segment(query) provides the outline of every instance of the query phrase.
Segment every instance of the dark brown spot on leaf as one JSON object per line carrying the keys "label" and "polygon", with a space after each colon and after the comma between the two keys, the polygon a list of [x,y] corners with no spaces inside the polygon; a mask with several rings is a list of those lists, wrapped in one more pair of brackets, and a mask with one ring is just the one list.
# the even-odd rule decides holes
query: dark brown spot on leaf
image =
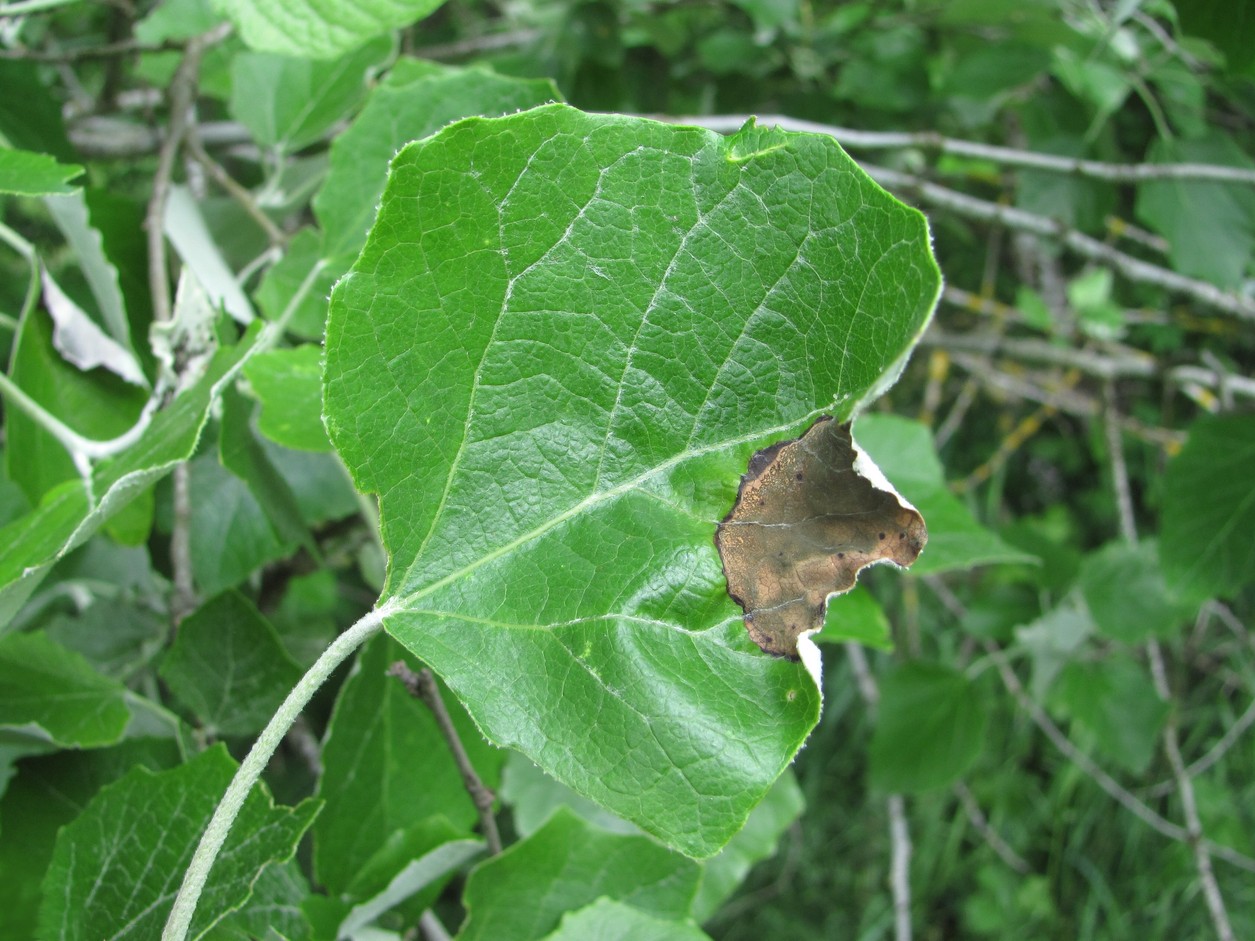
{"label": "dark brown spot on leaf", "polygon": [[[846,592],[855,585],[858,572],[867,565],[886,560],[905,567],[912,564],[928,539],[923,518],[895,495],[876,487],[853,468],[856,454],[848,426],[826,417],[820,419],[799,439],[777,443],[753,455],[733,509],[718,526],[716,540],[731,597],[744,609],[746,626],[752,639],[767,653],[797,659],[797,639],[802,632],[822,627],[828,594]],[[900,532],[897,543],[884,542],[890,529]]]}

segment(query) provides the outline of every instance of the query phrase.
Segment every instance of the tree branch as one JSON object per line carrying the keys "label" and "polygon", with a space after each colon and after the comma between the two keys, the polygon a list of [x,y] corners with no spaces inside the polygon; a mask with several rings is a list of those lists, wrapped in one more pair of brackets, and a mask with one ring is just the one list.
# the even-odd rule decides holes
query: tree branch
{"label": "tree branch", "polygon": [[[1126,183],[1172,179],[1235,183],[1255,186],[1255,170],[1219,165],[1191,163],[1154,164],[1121,164],[1065,157],[951,138],[932,132],[886,132],[868,131],[823,124],[776,114],[757,115],[759,125],[774,125],[786,130],[823,134],[834,137],[846,149],[884,150],[912,148],[965,157],[1026,169]],[[736,132],[752,117],[747,115],[667,116],[660,118],[671,123],[699,126],[722,133]]]}
{"label": "tree branch", "polygon": [[388,675],[401,679],[410,694],[424,702],[431,711],[451,751],[468,793],[478,812],[490,854],[495,855],[501,853],[503,848],[493,811],[496,796],[480,779],[472,764],[444,703],[432,671],[424,667],[417,674],[402,661],[396,661],[388,669]]}

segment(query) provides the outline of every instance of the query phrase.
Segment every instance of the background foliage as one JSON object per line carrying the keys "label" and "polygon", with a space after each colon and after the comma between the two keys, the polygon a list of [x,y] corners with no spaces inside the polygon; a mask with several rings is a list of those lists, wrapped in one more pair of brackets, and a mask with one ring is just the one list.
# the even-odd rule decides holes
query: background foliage
{"label": "background foliage", "polygon": [[[330,289],[361,251],[396,149],[471,113],[506,114],[559,99],[586,110],[675,117],[731,133],[748,117],[832,134],[892,193],[927,212],[946,285],[940,310],[898,383],[856,427],[856,436],[929,522],[930,545],[911,574],[875,570],[829,611],[821,720],[807,745],[723,853],[700,863],[676,854],[550,779],[517,752],[490,748],[458,707],[452,716],[478,772],[497,792],[508,851],[484,861],[477,815],[430,711],[383,670],[407,652],[380,635],[323,690],[279,751],[213,871],[193,931],[219,937],[330,937],[375,924],[434,936],[436,918],[470,938],[1061,937],[1255,936],[1255,649],[1249,627],[1255,566],[1255,419],[1252,415],[1254,41],[1244,9],[1199,2],[940,2],[588,2],[347,4],[321,20],[307,5],[170,0],[161,4],[13,3],[0,19],[1,340],[6,366],[0,529],[0,937],[152,935],[162,922],[204,820],[247,746],[302,671],[377,598],[385,574],[373,507],[357,498],[321,424],[321,349]],[[162,285],[174,261],[185,274],[173,299]],[[23,401],[65,423],[57,435]],[[124,836],[117,821],[148,821]]]}

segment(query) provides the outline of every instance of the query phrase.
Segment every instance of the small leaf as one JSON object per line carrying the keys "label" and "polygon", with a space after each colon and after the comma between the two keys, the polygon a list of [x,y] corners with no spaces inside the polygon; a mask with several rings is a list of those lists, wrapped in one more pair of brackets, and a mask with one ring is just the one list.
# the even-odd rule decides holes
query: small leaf
{"label": "small leaf", "polygon": [[539,831],[473,870],[463,896],[469,915],[458,936],[461,941],[531,941],[542,938],[557,928],[564,913],[606,898],[619,901],[657,917],[673,920],[687,919],[700,879],[700,865],[666,850],[647,837],[615,835],[598,830],[561,807]]}
{"label": "small leaf", "polygon": [[1049,700],[1053,707],[1091,732],[1104,755],[1132,774],[1139,775],[1145,772],[1158,747],[1158,738],[1169,711],[1169,706],[1158,697],[1149,677],[1138,665],[1126,659],[1111,659],[1098,662],[1071,662],[1063,669],[1051,690]]}
{"label": "small leaf", "polygon": [[895,488],[922,514],[929,526],[929,541],[926,549],[912,567],[913,574],[920,575],[967,569],[980,565],[1037,561],[1035,557],[1010,546],[978,522],[967,507],[947,489],[943,468],[933,445],[931,432],[921,423],[888,414],[870,414],[860,418],[854,431],[857,443],[893,483]]}
{"label": "small leaf", "polygon": [[292,56],[304,56],[322,59],[338,56],[381,34],[417,21],[440,6],[444,0],[356,0],[351,4],[328,4],[315,0],[215,0],[215,6],[232,20],[244,40],[252,49]]}
{"label": "small leaf", "polygon": [[54,157],[41,153],[0,147],[0,193],[22,196],[55,195],[71,194],[77,188],[67,185],[69,181],[81,175],[85,170],[82,166],[59,163]]}
{"label": "small leaf", "polygon": [[106,334],[59,286],[46,270],[42,272],[45,305],[54,322],[53,345],[66,361],[83,371],[99,367],[104,368],[131,384],[146,388],[149,384],[133,354]]}
{"label": "small leaf", "polygon": [[[37,509],[0,530],[0,625],[5,625],[46,573],[51,564],[82,543],[105,522],[193,453],[211,405],[217,398],[217,386],[251,350],[257,336],[255,331],[236,346],[220,350],[207,364],[205,374],[157,415],[133,446],[96,467],[90,492],[80,480],[68,481],[46,494]],[[15,416],[7,415],[5,420],[11,423]]]}
{"label": "small leaf", "polygon": [[125,702],[126,690],[121,684],[96,672],[82,656],[56,644],[41,632],[8,634],[0,638],[0,741],[50,743],[63,748],[95,747],[117,742],[122,736],[131,717]]}
{"label": "small leaf", "polygon": [[239,52],[232,60],[232,92],[229,108],[232,116],[246,126],[256,141],[265,148],[291,153],[311,144],[352,111],[365,94],[370,72],[392,52],[392,41],[380,38],[331,61],[321,61],[262,53]]}
{"label": "small leaf", "polygon": [[[175,769],[155,774],[141,766],[99,792],[74,821],[61,829],[44,885],[40,919],[41,937],[54,937],[68,941],[97,941],[101,938],[158,938],[201,833],[238,766],[219,744]],[[316,801],[308,800],[293,808],[276,807],[263,787],[248,797],[209,876],[189,937],[202,938],[215,924],[246,903],[263,868],[288,860],[319,809]]]}
{"label": "small leaf", "polygon": [[546,937],[545,941],[710,941],[709,936],[691,923],[663,920],[624,903],[603,898],[586,907],[566,914],[563,918],[558,929]]}
{"label": "small leaf", "polygon": [[159,673],[178,699],[191,710],[210,734],[241,735],[259,731],[301,675],[301,669],[285,652],[274,629],[249,600],[237,592],[228,591],[205,603],[181,623],[173,645],[163,660]]}
{"label": "small leaf", "polygon": [[332,449],[321,419],[322,394],[321,381],[322,351],[318,345],[307,344],[296,348],[267,351],[256,356],[245,366],[244,373],[254,393],[263,405],[258,423],[259,430],[271,440],[288,448],[323,453]]}
{"label": "small leaf", "polygon": [[818,644],[836,644],[852,642],[879,649],[889,651],[893,649],[893,638],[888,618],[878,601],[865,587],[857,586],[828,604],[823,630],[812,639]]}
{"label": "small leaf", "polygon": [[1204,416],[1191,426],[1189,436],[1181,452],[1169,464],[1165,473],[1162,530],[1159,542],[1160,559],[1170,590],[1196,601],[1212,596],[1234,596],[1255,579],[1255,495],[1255,414]]}
{"label": "small leaf", "polygon": [[775,444],[754,454],[741,484],[734,507],[719,525],[716,540],[731,596],[745,611],[745,624],[753,640],[767,653],[797,659],[800,636],[823,627],[828,595],[849,592],[862,568],[885,560],[906,568],[916,559],[928,538],[923,519],[915,509],[868,475],[866,458],[853,445],[848,424],[839,424],[826,417],[815,423],[800,439]]}
{"label": "small leaf", "polygon": [[1140,643],[1151,637],[1168,637],[1194,614],[1194,607],[1186,605],[1169,593],[1159,564],[1157,543],[1153,540],[1144,540],[1134,546],[1122,541],[1111,543],[1086,557],[1081,567],[1080,588],[1099,633],[1128,644]]}
{"label": "small leaf", "polygon": [[987,704],[979,691],[962,673],[941,664],[915,661],[898,666],[881,679],[876,727],[870,746],[870,781],[877,790],[893,793],[916,793],[947,786],[967,773],[981,753],[988,716]]}

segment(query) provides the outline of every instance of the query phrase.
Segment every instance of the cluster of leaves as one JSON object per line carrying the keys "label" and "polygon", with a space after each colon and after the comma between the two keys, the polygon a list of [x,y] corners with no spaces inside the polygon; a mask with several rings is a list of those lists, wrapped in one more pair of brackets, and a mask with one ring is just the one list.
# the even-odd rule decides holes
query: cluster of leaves
{"label": "cluster of leaves", "polygon": [[[1187,162],[1251,169],[1251,44],[1203,3],[1019,4],[973,2],[491,3],[167,1],[138,8],[29,1],[7,31],[0,66],[0,338],[6,363],[0,512],[0,937],[152,937],[166,922],[202,831],[254,739],[280,747],[242,806],[183,928],[196,937],[354,937],[461,924],[460,938],[874,937],[926,925],[934,935],[1177,936],[1254,932],[1251,710],[1255,421],[1233,405],[1251,394],[1255,198],[1249,181],[1153,176],[1137,182],[1022,163],[1026,154],[1155,166]],[[825,676],[757,650],[727,592],[713,538],[751,454],[828,414],[847,419],[892,384],[921,333],[927,346],[854,436],[929,523],[929,544],[910,576],[881,570],[828,609]],[[949,287],[939,320],[924,334],[940,285],[921,217],[879,189],[825,136],[747,126],[733,135],[592,113],[777,115],[899,133],[872,173],[927,210]],[[387,671],[397,661],[436,671],[465,757],[460,768],[438,717]],[[467,764],[491,790],[510,846],[499,855],[463,778]],[[935,132],[1016,148],[1013,153],[947,149]],[[289,732],[291,689],[310,707]],[[909,876],[884,889],[891,856]]]}

